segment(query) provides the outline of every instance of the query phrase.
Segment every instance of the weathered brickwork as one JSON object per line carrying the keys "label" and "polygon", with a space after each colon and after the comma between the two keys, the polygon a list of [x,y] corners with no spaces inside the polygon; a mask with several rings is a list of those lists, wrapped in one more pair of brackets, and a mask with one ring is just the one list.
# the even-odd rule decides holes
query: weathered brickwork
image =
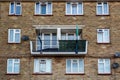
{"label": "weathered brickwork", "polygon": [[[109,2],[109,5],[110,15],[106,16],[97,16],[96,13],[96,2],[84,2],[84,15],[80,16],[69,16],[65,15],[65,2],[53,2],[53,15],[49,16],[38,16],[34,15],[34,8],[35,4],[36,3],[32,2],[27,1],[29,2],[22,2],[22,15],[20,16],[13,16],[9,15],[9,2],[0,2],[0,80],[120,80],[120,67],[116,69],[111,69],[111,74],[109,75],[99,75],[98,72],[98,59],[101,58],[110,58],[111,62],[111,64],[115,62],[119,63],[120,65],[120,60],[119,58],[115,58],[113,57],[115,53],[120,51],[120,2]],[[12,44],[8,43],[8,29],[21,29],[21,36],[25,35],[29,35],[30,40],[35,40],[36,38],[36,33],[34,27],[33,29],[33,25],[77,25],[75,24],[81,25],[85,25],[82,32],[82,37],[83,39],[88,41],[88,52],[85,56],[71,57],[63,57],[65,56],[59,57],[51,57],[53,56],[47,57],[48,56],[42,57],[34,57],[30,55],[30,42],[28,41],[21,41],[21,43],[16,44]],[[52,59],[52,74],[48,75],[37,75],[33,74],[33,68],[34,62],[33,62],[35,58],[47,58]],[[68,59],[69,58],[83,58],[85,67],[83,68],[85,69],[85,73],[81,75],[71,75],[65,74],[66,70],[66,59]],[[7,59],[9,58],[19,58],[20,60],[20,74],[18,75],[8,75],[7,72]],[[106,44],[98,44],[97,41],[97,29],[99,29],[100,28],[106,28],[110,29],[110,43]]]}

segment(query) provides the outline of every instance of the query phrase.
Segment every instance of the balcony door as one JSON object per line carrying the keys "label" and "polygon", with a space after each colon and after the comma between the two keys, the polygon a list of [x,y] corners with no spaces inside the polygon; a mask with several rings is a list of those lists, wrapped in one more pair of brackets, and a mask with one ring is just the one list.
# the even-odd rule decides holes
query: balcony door
{"label": "balcony door", "polygon": [[41,49],[39,48],[42,46],[42,50],[43,49],[56,48],[58,47],[57,43],[58,45],[57,38],[57,34],[55,33],[42,33],[41,37],[40,37],[42,41],[42,45],[40,44],[40,41],[39,40],[36,41],[39,41],[39,42],[37,42],[37,49]]}
{"label": "balcony door", "polygon": [[[61,35],[61,40],[76,40],[76,36],[75,33],[65,33]],[[80,38],[79,37],[79,39],[80,39]]]}

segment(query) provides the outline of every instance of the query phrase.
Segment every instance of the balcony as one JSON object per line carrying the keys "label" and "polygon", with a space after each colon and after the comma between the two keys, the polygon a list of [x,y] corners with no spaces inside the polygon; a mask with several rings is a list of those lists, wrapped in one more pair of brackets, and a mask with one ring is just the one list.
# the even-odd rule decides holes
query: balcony
{"label": "balcony", "polygon": [[30,46],[31,54],[34,55],[69,55],[67,56],[72,55],[83,55],[87,54],[87,47],[88,41],[84,40],[77,40],[79,41],[73,40],[55,40],[57,41],[53,40],[49,41],[51,40],[44,40],[38,41],[40,40],[36,41],[30,41]]}

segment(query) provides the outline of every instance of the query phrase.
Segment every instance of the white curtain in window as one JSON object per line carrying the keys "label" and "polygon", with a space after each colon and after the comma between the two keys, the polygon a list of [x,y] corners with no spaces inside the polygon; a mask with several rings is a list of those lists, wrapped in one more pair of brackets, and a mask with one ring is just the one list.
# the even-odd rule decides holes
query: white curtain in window
{"label": "white curtain in window", "polygon": [[103,33],[102,32],[98,32],[97,35],[97,42],[99,42],[99,43],[103,42]]}
{"label": "white curtain in window", "polygon": [[100,73],[104,73],[104,63],[99,63],[98,66],[98,72]]}
{"label": "white curtain in window", "polygon": [[39,59],[34,59],[34,71],[35,73],[39,72],[39,66],[40,62],[39,64]]}
{"label": "white curtain in window", "polygon": [[66,14],[71,14],[71,5],[72,4],[68,3],[66,5]]}
{"label": "white curtain in window", "polygon": [[12,42],[13,42],[14,38],[13,40],[14,34],[14,30],[9,30],[9,41]]}
{"label": "white curtain in window", "polygon": [[110,61],[111,60],[107,59],[105,61],[105,71],[106,73],[110,73]]}
{"label": "white curtain in window", "polygon": [[8,68],[7,66],[7,72],[8,72],[12,73],[13,71],[13,67],[12,69],[13,65],[12,67],[13,63],[13,60],[8,60],[8,65],[7,63]]}
{"label": "white curtain in window", "polygon": [[14,63],[14,71],[15,73],[19,73],[19,63]]}

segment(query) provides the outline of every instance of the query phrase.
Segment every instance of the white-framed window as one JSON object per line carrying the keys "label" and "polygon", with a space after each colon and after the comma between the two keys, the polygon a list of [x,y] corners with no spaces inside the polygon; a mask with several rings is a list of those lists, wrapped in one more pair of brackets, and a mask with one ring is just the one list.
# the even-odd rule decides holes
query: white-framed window
{"label": "white-framed window", "polygon": [[97,15],[109,15],[109,7],[108,2],[98,2],[96,7]]}
{"label": "white-framed window", "polygon": [[12,15],[21,15],[22,11],[22,7],[20,2],[11,2],[9,8],[9,14]]}
{"label": "white-framed window", "polygon": [[20,71],[20,59],[8,59],[7,62],[7,73],[19,73]]}
{"label": "white-framed window", "polygon": [[109,43],[110,41],[110,34],[109,29],[97,29],[97,42],[100,43]]}
{"label": "white-framed window", "polygon": [[83,3],[81,2],[67,2],[66,5],[66,15],[83,15]]}
{"label": "white-framed window", "polygon": [[66,62],[66,73],[84,73],[84,60],[82,59],[67,59]]}
{"label": "white-framed window", "polygon": [[34,59],[34,73],[51,73],[52,71],[52,63],[51,59]]}
{"label": "white-framed window", "polygon": [[41,2],[36,2],[35,5],[35,14],[38,15],[52,15],[52,2],[43,2],[45,3]]}
{"label": "white-framed window", "polygon": [[107,74],[111,73],[110,64],[110,59],[98,59],[98,73],[101,74]]}
{"label": "white-framed window", "polygon": [[21,41],[21,30],[19,29],[8,29],[8,43],[20,43]]}

